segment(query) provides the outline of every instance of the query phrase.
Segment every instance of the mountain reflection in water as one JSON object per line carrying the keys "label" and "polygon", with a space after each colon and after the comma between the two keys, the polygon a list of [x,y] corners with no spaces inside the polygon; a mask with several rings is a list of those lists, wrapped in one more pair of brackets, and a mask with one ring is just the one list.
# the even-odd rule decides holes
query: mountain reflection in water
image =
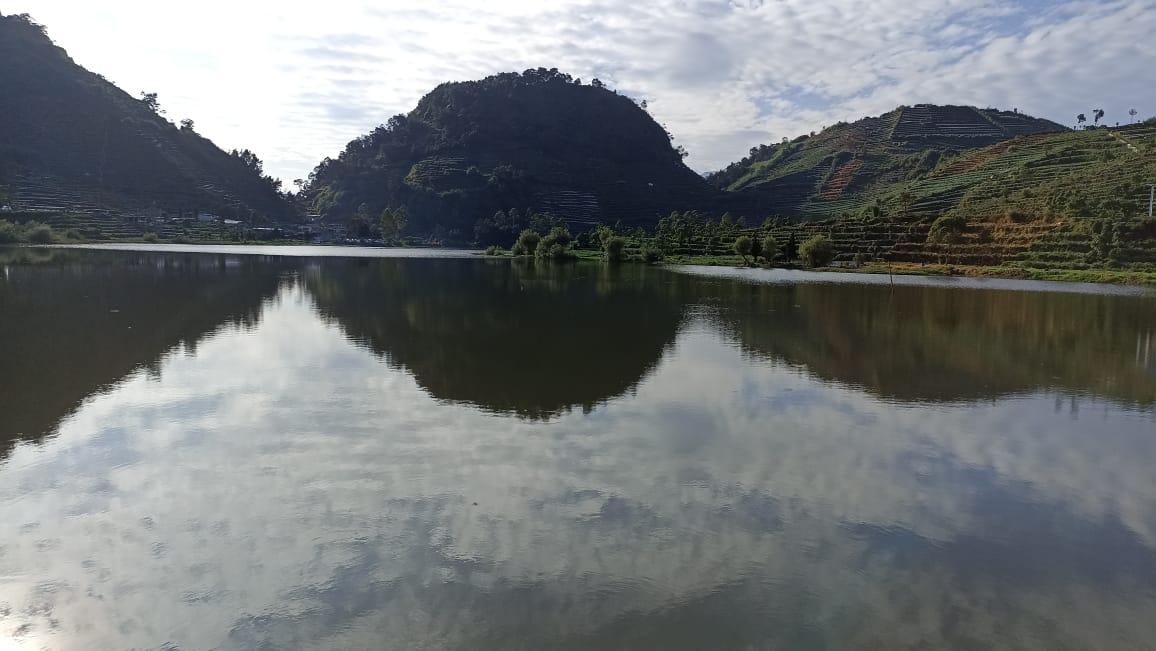
{"label": "mountain reflection in water", "polygon": [[24,250],[0,261],[0,634],[36,647],[327,648],[913,648],[917,647],[1138,648],[1153,638],[1156,603],[1156,369],[1150,343],[1156,308],[1151,296],[798,282],[758,283],[637,266],[511,264],[508,260],[364,259]]}

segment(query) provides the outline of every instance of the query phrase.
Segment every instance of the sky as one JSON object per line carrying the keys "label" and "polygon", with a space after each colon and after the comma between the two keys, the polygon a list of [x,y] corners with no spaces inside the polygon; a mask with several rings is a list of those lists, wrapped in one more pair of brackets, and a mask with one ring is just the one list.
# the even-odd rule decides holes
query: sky
{"label": "sky", "polygon": [[266,171],[286,182],[305,177],[322,158],[339,154],[347,142],[415,106],[419,98],[441,82],[475,79],[500,72],[553,66],[585,80],[597,77],[623,94],[648,102],[649,111],[689,151],[688,166],[705,173],[744,157],[751,147],[916,103],[957,103],[1013,109],[1072,125],[1075,114],[1104,107],[1108,123],[1127,123],[1131,107],[1143,118],[1156,115],[1156,1],[951,0],[567,0],[530,2],[453,0],[201,1],[190,5],[141,0],[0,0],[0,14],[30,13],[80,65],[100,73],[130,93],[156,92],[170,120],[194,119],[197,130],[225,149],[250,148],[264,160]]}

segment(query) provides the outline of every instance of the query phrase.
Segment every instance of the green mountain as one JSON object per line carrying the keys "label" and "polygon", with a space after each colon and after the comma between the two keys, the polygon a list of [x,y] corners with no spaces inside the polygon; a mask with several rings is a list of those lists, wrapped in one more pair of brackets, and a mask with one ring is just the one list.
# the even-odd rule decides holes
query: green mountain
{"label": "green mountain", "polygon": [[214,213],[225,216],[283,219],[291,213],[274,180],[262,175],[260,161],[249,152],[230,156],[194,131],[191,123],[179,128],[160,116],[154,98],[135,99],[99,75],[82,68],[48,37],[44,29],[25,15],[0,17],[0,201],[22,210],[79,214]]}
{"label": "green mountain", "polygon": [[881,116],[861,119],[853,123],[840,123],[819,133],[780,143],[752,148],[749,156],[707,177],[717,188],[738,194],[745,209],[763,215],[810,218],[856,213],[872,202],[894,192],[896,187],[924,177],[949,158],[1020,136],[1067,131],[1062,125],[1018,113],[962,106],[915,105],[902,107]]}
{"label": "green mountain", "polygon": [[371,133],[352,141],[336,159],[325,159],[312,174],[306,195],[314,210],[330,221],[341,222],[360,217],[374,221],[385,208],[405,208],[411,232],[427,232],[441,228],[453,239],[471,239],[478,220],[510,208],[553,214],[572,222],[651,223],[671,210],[715,206],[721,194],[685,165],[669,134],[632,100],[603,87],[596,79],[588,85],[556,70],[539,69],[518,73],[504,73],[476,81],[442,84],[424,97],[410,114],[397,116]]}

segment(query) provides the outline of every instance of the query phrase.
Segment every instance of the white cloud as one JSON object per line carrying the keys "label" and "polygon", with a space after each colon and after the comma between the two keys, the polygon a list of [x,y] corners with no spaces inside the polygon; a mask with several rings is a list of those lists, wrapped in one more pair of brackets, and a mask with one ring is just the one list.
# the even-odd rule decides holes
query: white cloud
{"label": "white cloud", "polygon": [[1062,2],[994,0],[763,1],[675,0],[631,4],[607,0],[567,0],[551,3],[392,0],[378,3],[333,0],[320,9],[304,2],[244,3],[211,0],[182,11],[168,5],[132,0],[80,4],[65,0],[13,0],[4,12],[31,12],[82,65],[102,73],[130,92],[157,91],[171,118],[195,118],[199,130],[225,148],[249,147],[265,158],[267,169],[287,180],[306,175],[315,163],[396,113],[406,112],[437,83],[538,66],[557,67],[586,80],[596,76],[629,94],[649,99],[651,112],[691,151],[690,165],[701,170],[715,169],[743,156],[751,146],[916,102],[965,103],[1013,107],[1065,123],[1076,113],[1103,105],[1111,122],[1128,120],[1128,108],[1156,114],[1156,94],[1146,42],[1156,30],[1156,3],[1149,1]]}

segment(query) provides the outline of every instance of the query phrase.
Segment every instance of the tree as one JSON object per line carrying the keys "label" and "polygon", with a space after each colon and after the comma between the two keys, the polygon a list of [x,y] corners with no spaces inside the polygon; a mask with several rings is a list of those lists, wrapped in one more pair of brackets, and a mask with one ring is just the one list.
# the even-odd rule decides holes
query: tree
{"label": "tree", "polygon": [[535,257],[544,258],[560,259],[572,257],[569,248],[573,238],[569,231],[563,226],[554,226],[545,237],[541,238],[534,251]]}
{"label": "tree", "polygon": [[1085,123],[1087,118],[1086,118],[1085,114],[1081,113],[1076,116],[1076,117],[1078,125]]}
{"label": "tree", "polygon": [[910,207],[914,199],[914,195],[908,190],[903,190],[899,196],[899,201],[903,209],[904,217],[906,217],[910,209]]}
{"label": "tree", "polygon": [[788,233],[788,239],[785,247],[783,251],[784,257],[788,260],[795,259],[798,255],[798,247],[796,235],[794,231]]}
{"label": "tree", "polygon": [[194,120],[187,118],[181,120],[180,123],[181,129],[186,130],[191,132],[194,131]]}
{"label": "tree", "polygon": [[1135,108],[1131,108],[1128,113],[1129,113],[1130,118],[1131,116],[1133,122],[1135,122],[1138,112]]}
{"label": "tree", "polygon": [[407,216],[404,208],[400,207],[388,207],[383,210],[379,219],[379,226],[383,240],[387,241],[399,239],[407,224]]}
{"label": "tree", "polygon": [[617,236],[612,236],[605,241],[604,246],[607,261],[618,261],[622,260],[625,248],[626,241],[623,237]]}
{"label": "tree", "polygon": [[747,264],[747,257],[752,253],[753,245],[753,241],[750,236],[745,235],[741,235],[734,241],[734,251],[742,257],[744,264]]}
{"label": "tree", "polygon": [[247,149],[241,150],[234,149],[230,151],[230,155],[238,159],[244,165],[258,175],[263,175],[263,164],[260,158],[253,152]]}
{"label": "tree", "polygon": [[149,110],[155,114],[160,115],[164,113],[164,110],[160,108],[157,93],[140,92],[141,101]]}
{"label": "tree", "polygon": [[768,234],[762,240],[761,249],[762,247],[762,255],[768,264],[772,262],[778,253],[778,245],[776,240],[772,235]]}
{"label": "tree", "polygon": [[511,251],[514,256],[534,255],[541,240],[541,235],[537,232],[531,229],[524,229],[520,234]]}
{"label": "tree", "polygon": [[689,153],[683,145],[679,145],[674,149],[679,156],[684,159],[689,156]]}
{"label": "tree", "polygon": [[1101,108],[1094,110],[1093,115],[1094,113],[1094,123],[1098,125],[1099,121],[1104,117],[1105,111]]}
{"label": "tree", "polygon": [[828,266],[834,257],[834,249],[832,241],[827,237],[823,235],[816,235],[803,243],[799,249],[799,254],[804,266],[811,268]]}
{"label": "tree", "polygon": [[351,219],[351,227],[355,234],[361,237],[368,235],[371,232],[369,207],[363,203],[359,205]]}

